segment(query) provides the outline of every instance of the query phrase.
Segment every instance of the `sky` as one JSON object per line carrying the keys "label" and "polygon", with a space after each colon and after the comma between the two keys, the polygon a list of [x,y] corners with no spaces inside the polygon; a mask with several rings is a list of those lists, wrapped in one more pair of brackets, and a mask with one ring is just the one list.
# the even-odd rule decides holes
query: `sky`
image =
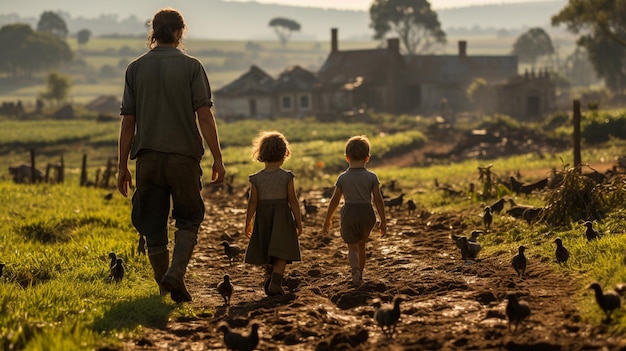
{"label": "sky", "polygon": [[[339,9],[368,11],[373,0],[225,0],[228,1],[249,2],[253,1],[258,3],[275,4],[309,7],[315,7]],[[544,1],[545,0],[429,0],[431,6],[434,10],[458,7],[466,7],[476,5],[501,4],[508,3],[518,3]]]}

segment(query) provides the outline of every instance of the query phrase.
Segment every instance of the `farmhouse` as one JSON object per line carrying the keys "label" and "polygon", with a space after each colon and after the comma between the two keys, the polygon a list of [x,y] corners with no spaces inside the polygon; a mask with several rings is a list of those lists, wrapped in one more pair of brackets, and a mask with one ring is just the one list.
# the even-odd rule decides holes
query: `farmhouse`
{"label": "farmhouse", "polygon": [[468,100],[467,89],[477,78],[483,79],[492,92],[485,108],[488,112],[504,113],[519,119],[536,119],[555,109],[555,87],[547,73],[536,76],[532,74],[519,75],[517,57],[509,55],[497,56],[471,56],[467,54],[467,41],[458,41],[458,53],[454,55],[402,55],[398,38],[389,39],[385,48],[340,51],[337,28],[332,28],[331,33],[331,51],[318,72],[314,73],[297,66],[286,69],[275,79],[258,67],[252,66],[250,70],[236,80],[214,92],[221,116],[227,118],[256,118],[316,116],[330,118],[340,115],[361,113],[367,111],[395,113],[438,114],[468,111],[477,107]]}

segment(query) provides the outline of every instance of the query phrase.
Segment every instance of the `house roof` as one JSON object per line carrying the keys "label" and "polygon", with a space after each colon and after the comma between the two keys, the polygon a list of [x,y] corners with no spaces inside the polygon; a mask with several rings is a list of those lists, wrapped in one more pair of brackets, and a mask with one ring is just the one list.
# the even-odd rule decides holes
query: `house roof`
{"label": "house roof", "polygon": [[287,69],[281,73],[276,81],[274,89],[276,91],[309,91],[314,88],[314,87],[317,82],[317,78],[316,74],[296,65]]}
{"label": "house roof", "polygon": [[324,86],[342,85],[356,82],[358,80],[370,83],[382,82],[386,80],[386,76],[387,72],[385,68],[393,62],[393,56],[397,57],[400,56],[385,48],[383,49],[373,49],[361,50],[339,51],[331,52],[324,64],[320,69],[318,73],[320,84]]}
{"label": "house roof", "polygon": [[405,57],[408,70],[407,78],[410,83],[419,84],[427,83],[446,84],[468,83],[477,78],[482,78],[489,82],[500,82],[508,80],[511,77],[517,75],[517,56],[472,56],[444,55],[417,55],[410,57]]}
{"label": "house roof", "polygon": [[255,65],[252,65],[249,70],[237,79],[214,92],[215,95],[226,96],[235,96],[252,95],[257,94],[262,95],[269,94],[276,84],[276,81],[267,73]]}
{"label": "house roof", "polygon": [[115,96],[111,95],[101,95],[89,102],[86,106],[87,109],[90,110],[102,113],[108,113],[106,112],[115,113],[119,113],[121,102]]}

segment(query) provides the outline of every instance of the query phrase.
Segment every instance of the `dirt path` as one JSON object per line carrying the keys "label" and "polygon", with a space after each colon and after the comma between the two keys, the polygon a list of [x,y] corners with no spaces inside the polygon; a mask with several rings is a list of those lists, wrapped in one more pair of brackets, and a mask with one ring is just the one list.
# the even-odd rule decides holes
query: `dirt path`
{"label": "dirt path", "polygon": [[[461,258],[449,234],[468,235],[471,230],[463,221],[469,214],[450,216],[420,213],[409,216],[405,208],[389,211],[389,235],[381,239],[376,231],[368,245],[369,258],[364,276],[365,284],[359,288],[351,288],[345,246],[337,234],[325,238],[320,231],[325,206],[318,191],[306,195],[320,206],[320,213],[306,220],[301,242],[303,262],[288,266],[285,282],[287,294],[279,297],[265,297],[262,286],[262,270],[240,262],[229,264],[219,243],[226,238],[244,249],[248,241],[242,233],[244,218],[245,200],[241,192],[230,196],[207,194],[207,215],[188,275],[189,288],[194,298],[191,306],[202,313],[196,318],[168,322],[164,328],[146,328],[145,336],[138,340],[126,340],[124,348],[130,350],[200,350],[223,349],[222,334],[215,329],[220,321],[227,321],[234,330],[248,332],[250,320],[260,321],[260,350],[587,350],[611,350],[626,349],[626,342],[608,334],[607,325],[590,325],[582,322],[574,300],[580,283],[571,276],[551,270],[550,259],[529,255],[529,266],[526,279],[519,279],[510,266],[511,252],[500,252],[489,257],[480,255],[476,263],[466,264]],[[402,316],[394,339],[386,339],[373,321],[371,299],[378,298],[388,303],[398,293],[408,297],[401,305]],[[515,333],[509,332],[505,314],[505,295],[514,290],[532,309],[531,318]],[[235,289],[231,307],[226,307],[214,288],[226,272],[231,275]]]}

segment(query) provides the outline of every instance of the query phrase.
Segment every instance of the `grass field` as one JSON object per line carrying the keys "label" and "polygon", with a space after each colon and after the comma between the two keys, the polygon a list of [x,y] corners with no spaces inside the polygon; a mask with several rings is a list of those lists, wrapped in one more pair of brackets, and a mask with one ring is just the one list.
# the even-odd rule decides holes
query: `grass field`
{"label": "grass field", "polygon": [[[19,122],[3,120],[0,124],[0,160],[4,166],[20,160],[28,163],[27,150],[36,146],[39,165],[56,161],[62,153],[69,169],[65,185],[13,185],[4,172],[0,185],[0,262],[8,264],[0,283],[0,343],[3,349],[58,349],[71,350],[115,346],[119,336],[141,332],[135,326],[168,322],[156,316],[175,318],[196,315],[202,311],[191,311],[150,295],[150,270],[147,260],[139,260],[128,242],[135,232],[128,219],[130,203],[118,196],[108,203],[102,197],[112,189],[78,187],[80,159],[85,152],[93,162],[90,175],[115,153],[118,123],[97,123],[92,120]],[[250,140],[260,130],[280,129],[290,139],[294,156],[284,165],[298,174],[298,186],[307,189],[332,185],[338,172],[345,167],[343,144],[348,137],[355,134],[371,135],[373,157],[378,160],[418,148],[427,141],[423,133],[428,124],[417,118],[382,116],[371,123],[322,123],[311,120],[246,121],[234,123],[219,123],[227,169],[239,185],[245,184],[247,176],[261,166],[250,158]],[[525,171],[544,170],[572,163],[572,153],[566,151],[547,158],[532,154],[489,160],[473,160],[427,167],[399,167],[379,161],[376,170],[383,184],[395,180],[405,189],[407,196],[432,212],[457,213],[479,207],[483,199],[470,197],[460,200],[447,197],[432,189],[433,179],[460,185],[478,181],[477,167],[492,163],[494,172],[500,175],[510,174],[523,167]],[[555,228],[521,224],[506,232],[507,243],[519,241],[530,242],[548,233],[566,238],[575,258],[565,270],[585,280],[593,278],[610,285],[626,279],[621,258],[626,249],[623,226],[624,219],[622,202],[599,224],[602,232],[616,234],[590,247],[583,242],[577,225]],[[127,283],[112,291],[104,268],[108,251],[121,252],[127,259]],[[626,144],[618,139],[598,147],[585,149],[583,160],[590,163],[612,160],[624,153]],[[599,320],[598,308],[591,299],[580,300],[584,318]],[[626,320],[621,313],[612,327],[617,331],[626,330]],[[487,252],[510,249],[495,242],[486,242]],[[545,200],[539,197],[530,197],[526,202],[541,205]],[[549,256],[548,247],[538,254]],[[207,157],[203,166],[209,167]]]}

